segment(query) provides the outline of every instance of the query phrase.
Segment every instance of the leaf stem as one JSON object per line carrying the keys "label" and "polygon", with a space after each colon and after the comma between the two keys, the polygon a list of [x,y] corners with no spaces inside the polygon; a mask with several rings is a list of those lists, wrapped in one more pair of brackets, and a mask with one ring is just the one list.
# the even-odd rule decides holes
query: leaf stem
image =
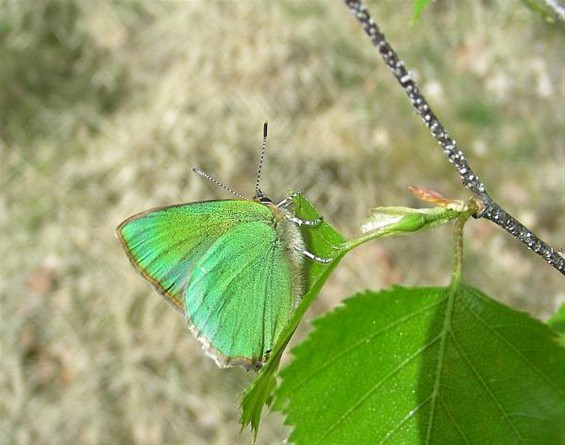
{"label": "leaf stem", "polygon": [[462,273],[463,245],[463,229],[466,222],[470,215],[463,215],[457,219],[456,219],[453,230],[454,240],[454,263],[452,275],[451,286],[453,287],[457,287],[460,285]]}

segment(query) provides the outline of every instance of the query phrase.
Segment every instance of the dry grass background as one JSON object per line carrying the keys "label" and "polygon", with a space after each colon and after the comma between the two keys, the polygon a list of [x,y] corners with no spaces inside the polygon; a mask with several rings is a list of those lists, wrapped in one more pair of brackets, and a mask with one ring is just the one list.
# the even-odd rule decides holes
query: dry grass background
{"label": "dry grass background", "polygon": [[[192,165],[201,167],[245,195],[252,194],[263,120],[270,120],[269,148],[262,188],[278,200],[290,190],[301,189],[343,233],[352,236],[369,208],[379,205],[420,205],[405,190],[409,184],[428,186],[456,199],[467,196],[450,164],[446,162],[341,1],[293,2],[226,1],[130,2],[84,1],[0,1],[1,284],[0,443],[5,444],[102,444],[249,443],[249,434],[238,435],[238,394],[254,376],[239,369],[219,371],[202,353],[180,317],[132,270],[112,231],[128,215],[160,205],[230,196],[190,172]],[[553,245],[565,246],[563,224],[565,169],[563,132],[565,88],[562,32],[546,24],[515,1],[436,2],[418,26],[410,28],[411,1],[370,1],[373,13],[422,86],[436,110],[498,200]],[[473,221],[467,226],[466,280],[500,300],[544,319],[565,296],[563,277],[487,221]],[[363,246],[346,259],[314,305],[312,316],[330,308],[346,296],[369,287],[376,289],[398,282],[408,285],[446,284],[451,266],[449,228]],[[258,442],[279,444],[288,433],[277,414],[265,418]]]}

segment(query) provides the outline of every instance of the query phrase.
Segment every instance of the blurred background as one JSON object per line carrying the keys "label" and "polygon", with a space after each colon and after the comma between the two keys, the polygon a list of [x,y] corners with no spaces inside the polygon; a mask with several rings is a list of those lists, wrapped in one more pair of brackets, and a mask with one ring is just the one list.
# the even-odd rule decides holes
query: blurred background
{"label": "blurred background", "polygon": [[[269,146],[261,188],[277,201],[291,190],[301,190],[345,236],[354,236],[370,207],[390,205],[423,206],[406,191],[409,184],[432,188],[450,198],[466,199],[466,191],[368,41],[341,1],[236,1],[116,2],[104,1],[0,0],[0,295],[1,299],[0,436],[1,444],[226,444],[251,442],[248,432],[239,435],[239,394],[254,376],[240,369],[220,370],[202,354],[183,321],[133,270],[113,233],[116,226],[129,215],[160,205],[232,197],[190,171],[196,165],[246,196],[252,196],[264,120],[269,120]],[[564,247],[565,168],[565,89],[563,31],[541,19],[516,0],[460,2],[441,0],[425,11],[421,23],[410,27],[412,1],[369,1],[373,15],[416,78],[433,107],[498,202],[553,246]],[[472,220],[467,226],[464,278],[496,299],[545,320],[565,298],[564,277],[492,223]],[[344,298],[367,288],[380,289],[397,282],[409,286],[448,284],[452,259],[449,226],[437,230],[364,245],[345,259],[314,304],[309,319],[334,307]],[[264,417],[258,443],[281,443],[289,432],[277,413]]]}

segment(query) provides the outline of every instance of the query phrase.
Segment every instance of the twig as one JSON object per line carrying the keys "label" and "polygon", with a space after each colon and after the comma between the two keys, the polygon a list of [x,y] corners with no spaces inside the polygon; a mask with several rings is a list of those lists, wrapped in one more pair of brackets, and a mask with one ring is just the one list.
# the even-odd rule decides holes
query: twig
{"label": "twig", "polygon": [[480,203],[480,209],[474,218],[485,218],[505,229],[509,233],[543,258],[551,265],[565,275],[565,257],[552,248],[497,204],[488,194],[484,185],[470,167],[464,154],[457,146],[456,141],[451,138],[430,107],[401,60],[392,48],[371,17],[366,7],[358,0],[344,0],[350,11],[359,22],[389,69],[393,74],[410,100],[415,111],[421,118],[443,150],[448,159],[456,168],[465,187],[469,189]]}

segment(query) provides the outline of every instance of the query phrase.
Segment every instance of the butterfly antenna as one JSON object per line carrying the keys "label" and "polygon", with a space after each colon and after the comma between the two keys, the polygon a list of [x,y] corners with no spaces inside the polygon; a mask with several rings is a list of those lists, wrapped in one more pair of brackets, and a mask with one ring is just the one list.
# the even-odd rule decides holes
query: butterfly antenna
{"label": "butterfly antenna", "polygon": [[266,120],[263,126],[263,133],[262,148],[259,162],[256,182],[255,187],[255,196],[258,197],[263,195],[259,187],[259,183],[260,181],[263,163],[266,149],[267,135],[268,122]]}
{"label": "butterfly antenna", "polygon": [[197,174],[205,178],[210,181],[216,185],[217,185],[236,196],[242,199],[246,200],[248,198],[246,198],[232,189],[228,187],[219,181],[214,178],[209,174],[198,168],[194,168],[191,170]]}

